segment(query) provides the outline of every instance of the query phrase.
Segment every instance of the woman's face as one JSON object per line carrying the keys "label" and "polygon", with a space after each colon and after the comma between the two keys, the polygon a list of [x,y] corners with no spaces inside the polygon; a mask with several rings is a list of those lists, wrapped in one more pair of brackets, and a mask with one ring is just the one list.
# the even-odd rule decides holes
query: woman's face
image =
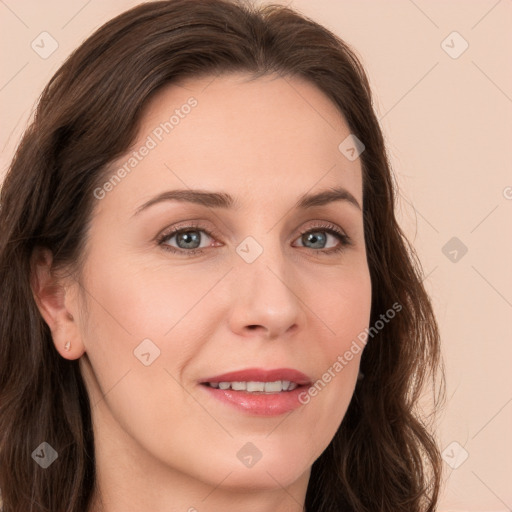
{"label": "woman's face", "polygon": [[[360,158],[346,158],[350,130],[334,105],[314,86],[295,78],[264,77],[248,83],[244,74],[192,80],[160,90],[147,106],[136,142],[128,153],[117,161],[95,194],[95,209],[87,242],[87,258],[78,289],[87,308],[72,310],[78,328],[76,340],[86,353],[79,361],[90,394],[99,466],[113,460],[129,471],[154,474],[154,485],[171,472],[216,486],[277,488],[308,477],[311,466],[331,441],[343,418],[354,391],[361,353],[352,343],[370,322],[371,286],[365,248],[362,209],[362,175]],[[309,382],[323,381],[317,393],[307,394],[308,385],[293,392],[267,386],[268,393],[216,389],[203,383],[223,374],[257,368],[263,372],[220,378],[216,381],[298,381],[298,375],[282,369],[300,371]],[[337,188],[346,190],[338,200],[305,202],[304,197]],[[220,194],[199,199],[192,191]],[[180,198],[168,199],[175,190],[187,191]],[[343,355],[351,350],[351,361]]]}

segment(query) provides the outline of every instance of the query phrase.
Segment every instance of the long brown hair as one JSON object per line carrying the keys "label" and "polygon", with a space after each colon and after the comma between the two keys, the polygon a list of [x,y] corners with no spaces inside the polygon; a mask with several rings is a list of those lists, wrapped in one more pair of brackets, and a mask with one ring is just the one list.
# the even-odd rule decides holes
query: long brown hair
{"label": "long brown hair", "polygon": [[[159,87],[190,77],[242,71],[255,78],[272,73],[308,79],[336,105],[354,135],[366,145],[361,157],[363,172],[363,206],[365,237],[372,287],[371,326],[396,302],[402,311],[370,340],[361,358],[362,381],[358,384],[343,422],[328,447],[313,464],[305,502],[306,512],[434,512],[441,482],[441,459],[432,431],[432,417],[419,413],[418,400],[425,383],[433,383],[434,406],[443,398],[444,385],[438,328],[430,301],[422,283],[421,265],[394,217],[396,190],[364,69],[354,51],[337,36],[294,10],[278,5],[258,7],[236,0],[176,0],[144,3],[116,17],[94,33],[66,61],[44,89],[33,120],[23,137],[2,186],[0,204],[0,483],[5,512],[87,512],[95,486],[94,442],[89,401],[77,360],[62,359],[53,345],[50,331],[37,309],[31,286],[31,258],[37,245],[52,250],[55,270],[68,266],[79,269],[84,256],[84,243],[95,202],[94,189],[105,180],[107,166],[128,150],[136,135],[143,107]],[[59,453],[57,461],[44,470],[32,460],[32,452],[45,441]]]}

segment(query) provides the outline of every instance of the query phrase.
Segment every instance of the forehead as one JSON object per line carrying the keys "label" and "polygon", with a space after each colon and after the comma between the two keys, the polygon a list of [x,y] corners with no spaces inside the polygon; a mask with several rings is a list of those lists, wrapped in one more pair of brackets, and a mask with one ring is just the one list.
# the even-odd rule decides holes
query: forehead
{"label": "forehead", "polygon": [[341,185],[349,190],[362,203],[362,191],[360,158],[350,162],[337,147],[351,132],[338,108],[316,86],[302,79],[275,75],[262,77],[250,82],[246,74],[232,74],[188,80],[166,86],[153,96],[144,109],[137,137],[129,152],[110,166],[111,173],[124,166],[126,176],[108,200],[121,200],[124,193],[143,200],[165,188],[187,188],[223,190],[243,201],[272,204],[277,200],[282,200],[285,193],[293,199],[307,191]]}

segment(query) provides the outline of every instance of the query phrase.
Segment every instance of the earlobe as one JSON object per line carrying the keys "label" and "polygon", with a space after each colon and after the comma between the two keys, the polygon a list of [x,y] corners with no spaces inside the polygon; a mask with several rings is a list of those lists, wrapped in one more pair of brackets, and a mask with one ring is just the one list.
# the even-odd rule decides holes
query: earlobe
{"label": "earlobe", "polygon": [[49,249],[42,247],[36,247],[33,252],[31,260],[31,272],[30,281],[34,299],[41,315],[50,329],[55,347],[62,357],[69,359],[76,359],[84,353],[80,339],[80,334],[73,316],[66,305],[66,295],[69,291],[64,282],[56,276],[52,269],[53,256]]}

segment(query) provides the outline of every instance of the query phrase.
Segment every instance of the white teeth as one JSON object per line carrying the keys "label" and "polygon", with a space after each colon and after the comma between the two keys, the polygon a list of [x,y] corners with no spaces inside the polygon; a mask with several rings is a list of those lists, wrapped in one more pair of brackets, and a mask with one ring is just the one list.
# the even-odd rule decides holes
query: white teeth
{"label": "white teeth", "polygon": [[251,381],[246,383],[246,390],[249,392],[261,392],[265,391],[265,383],[261,382],[257,382]]}
{"label": "white teeth", "polygon": [[299,386],[294,382],[283,380],[284,381],[264,382],[253,381],[245,382],[238,381],[232,382],[228,382],[208,383],[211,387],[225,390],[230,388],[237,391],[257,392],[274,393],[285,391],[290,391],[295,389]]}
{"label": "white teeth", "polygon": [[282,382],[280,381],[277,381],[273,382],[266,382],[264,385],[264,391],[267,392],[278,392],[282,391],[283,387]]}

